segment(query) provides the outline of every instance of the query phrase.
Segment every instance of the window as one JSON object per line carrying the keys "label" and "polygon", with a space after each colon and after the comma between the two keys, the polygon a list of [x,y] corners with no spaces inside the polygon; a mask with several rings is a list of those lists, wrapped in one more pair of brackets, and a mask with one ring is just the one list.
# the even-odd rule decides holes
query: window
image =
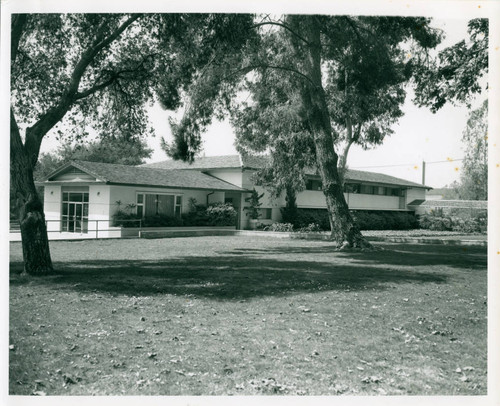
{"label": "window", "polygon": [[179,196],[179,195],[175,197],[175,217],[180,218],[182,213],[182,196]]}
{"label": "window", "polygon": [[373,186],[367,185],[361,185],[360,192],[362,194],[375,194],[375,191]]}
{"label": "window", "polygon": [[182,195],[158,194],[154,194],[138,193],[136,200],[136,212],[139,217],[147,217],[159,215],[164,215],[172,217],[180,217],[182,213]]}
{"label": "window", "polygon": [[262,209],[259,209],[261,215],[259,219],[268,220],[272,219],[272,208],[261,208]]}
{"label": "window", "polygon": [[344,192],[347,193],[356,193],[354,194],[360,193],[360,184],[345,184],[344,187]]}
{"label": "window", "polygon": [[306,190],[322,191],[322,185],[321,180],[311,179],[307,179],[306,182]]}
{"label": "window", "polygon": [[137,194],[136,201],[136,212],[137,216],[142,217],[140,218],[144,217],[144,194]]}

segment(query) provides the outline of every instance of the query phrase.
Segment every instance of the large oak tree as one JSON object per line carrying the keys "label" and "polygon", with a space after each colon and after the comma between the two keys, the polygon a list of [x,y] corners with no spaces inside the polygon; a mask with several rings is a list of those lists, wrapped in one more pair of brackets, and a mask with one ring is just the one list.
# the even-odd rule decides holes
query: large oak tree
{"label": "large oak tree", "polygon": [[77,141],[85,136],[89,125],[103,136],[118,135],[125,139],[139,138],[150,130],[146,110],[148,104],[158,100],[165,108],[174,109],[180,107],[182,90],[194,79],[198,71],[196,67],[204,66],[215,57],[212,50],[227,47],[236,50],[241,43],[238,39],[239,32],[245,31],[251,22],[251,17],[242,15],[190,14],[16,14],[12,16],[11,39],[11,101],[10,122],[11,182],[20,223],[25,271],[32,274],[43,274],[52,270],[52,266],[42,205],[33,180],[33,174],[43,139],[49,132],[61,138],[70,138]]}

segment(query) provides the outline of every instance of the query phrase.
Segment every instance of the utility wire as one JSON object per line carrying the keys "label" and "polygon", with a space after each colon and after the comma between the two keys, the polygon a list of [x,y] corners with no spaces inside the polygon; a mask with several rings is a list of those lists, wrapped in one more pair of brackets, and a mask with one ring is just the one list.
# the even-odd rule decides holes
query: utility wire
{"label": "utility wire", "polygon": [[[352,169],[357,169],[372,168],[376,168],[397,167],[412,166],[416,164],[414,163],[410,163],[406,164],[402,164],[388,165],[371,166],[355,167],[350,168]],[[463,157],[459,159],[452,159],[440,161],[432,161],[430,162],[424,161],[426,165],[433,164],[450,162],[449,163],[460,161],[463,161]]]}

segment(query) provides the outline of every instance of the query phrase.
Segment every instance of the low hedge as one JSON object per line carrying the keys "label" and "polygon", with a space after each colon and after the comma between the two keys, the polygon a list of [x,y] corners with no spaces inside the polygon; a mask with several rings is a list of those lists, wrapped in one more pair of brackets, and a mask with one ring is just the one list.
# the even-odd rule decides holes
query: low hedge
{"label": "low hedge", "polygon": [[[351,213],[361,230],[405,230],[418,228],[418,221],[416,217],[413,213],[406,212],[386,211],[361,211],[352,210]],[[293,224],[294,229],[305,229],[312,224],[316,224],[320,231],[330,231],[330,224],[327,209],[307,209],[297,208],[292,211],[287,209],[282,209],[283,222]]]}
{"label": "low hedge", "polygon": [[465,233],[486,233],[487,229],[487,217],[479,216],[481,217],[463,217],[429,214],[419,216],[419,222],[420,228],[438,231],[453,231]]}
{"label": "low hedge", "polygon": [[[207,207],[199,205],[193,208],[193,210],[179,217],[163,215],[145,216],[142,220],[142,227],[171,227],[194,226],[231,226],[235,225],[236,215],[236,210],[229,204],[217,203]],[[113,217],[113,225],[127,228],[139,226],[139,221],[130,221],[141,219],[135,214],[126,212],[122,210],[118,210]]]}

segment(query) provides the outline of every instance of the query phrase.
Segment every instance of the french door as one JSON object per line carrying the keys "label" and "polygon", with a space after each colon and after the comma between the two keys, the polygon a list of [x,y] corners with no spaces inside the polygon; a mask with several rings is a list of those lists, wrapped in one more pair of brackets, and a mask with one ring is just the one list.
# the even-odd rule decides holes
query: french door
{"label": "french door", "polygon": [[64,231],[78,233],[84,233],[88,232],[88,193],[84,192],[64,192],[63,194],[61,224],[61,230]]}

